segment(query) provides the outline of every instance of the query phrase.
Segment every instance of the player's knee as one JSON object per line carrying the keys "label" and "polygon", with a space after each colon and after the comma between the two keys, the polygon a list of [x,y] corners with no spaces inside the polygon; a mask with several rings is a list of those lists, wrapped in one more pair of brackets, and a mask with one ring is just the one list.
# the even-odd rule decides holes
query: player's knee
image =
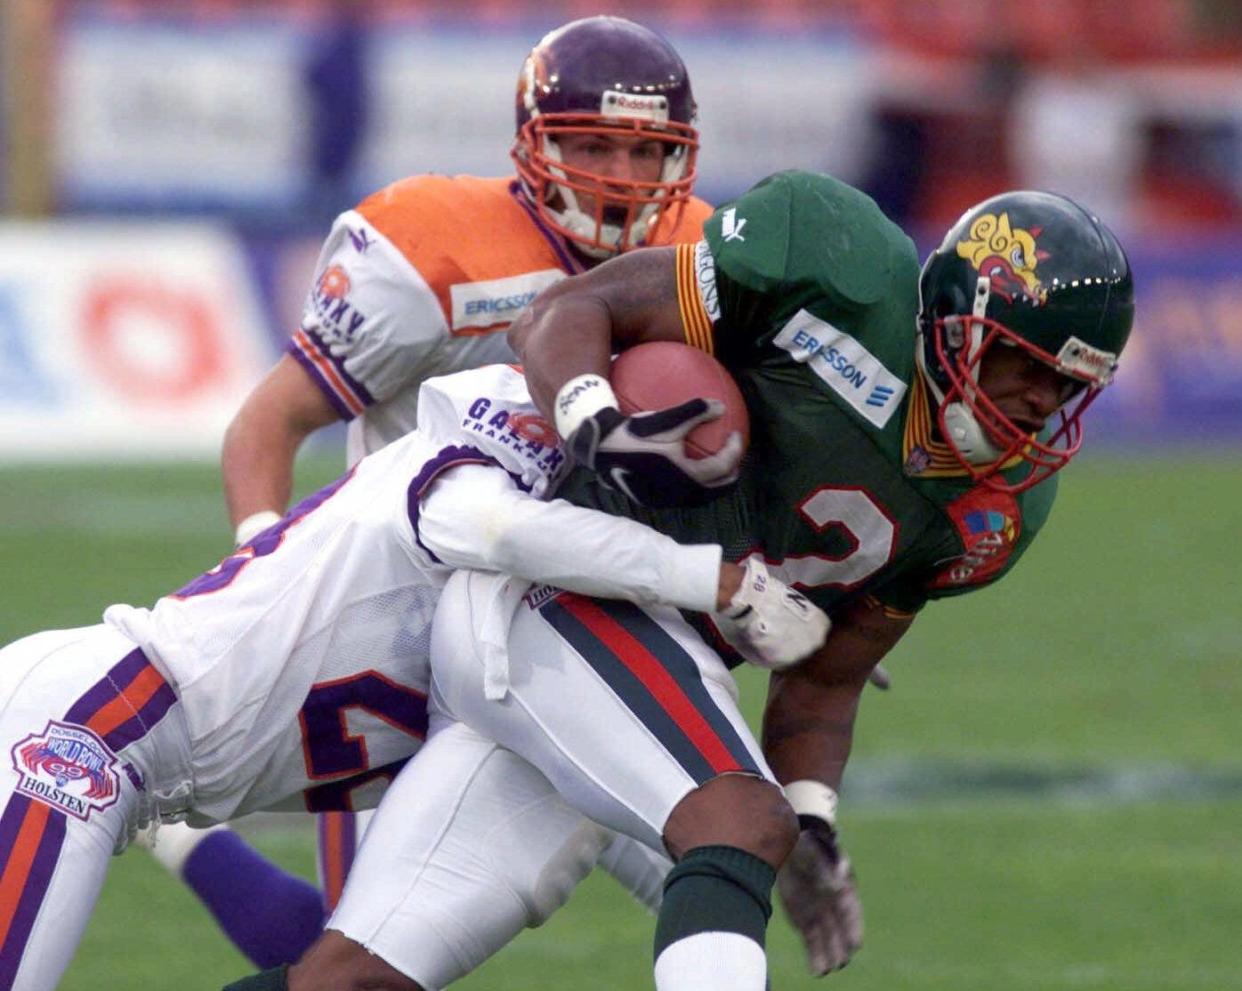
{"label": "player's knee", "polygon": [[289,968],[287,982],[288,991],[423,991],[421,985],[406,976],[356,942],[335,931],[327,930],[298,963]]}
{"label": "player's knee", "polygon": [[759,777],[735,774],[716,777],[689,794],[676,806],[665,826],[664,837],[666,845],[674,859],[679,859],[689,850],[700,846],[717,845],[732,846],[751,853],[775,868],[780,866],[791,850],[798,837],[797,818],[778,786]]}

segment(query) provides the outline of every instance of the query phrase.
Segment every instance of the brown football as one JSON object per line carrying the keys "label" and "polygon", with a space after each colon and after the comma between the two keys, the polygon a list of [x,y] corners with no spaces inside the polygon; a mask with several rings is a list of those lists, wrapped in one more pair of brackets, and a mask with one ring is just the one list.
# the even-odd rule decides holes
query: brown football
{"label": "brown football", "polygon": [[744,449],[749,440],[749,419],[741,391],[724,366],[705,352],[682,343],[661,341],[642,344],[622,352],[613,363],[611,383],[623,413],[659,410],[696,398],[717,399],[724,403],[725,409],[721,418],[698,426],[686,437],[686,448],[691,457],[701,458],[717,453],[734,430],[742,434]]}

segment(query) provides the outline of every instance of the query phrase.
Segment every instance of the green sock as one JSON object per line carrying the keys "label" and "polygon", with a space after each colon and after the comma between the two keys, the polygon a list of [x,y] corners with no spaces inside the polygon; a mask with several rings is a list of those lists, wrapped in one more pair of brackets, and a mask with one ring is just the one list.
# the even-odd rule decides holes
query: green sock
{"label": "green sock", "polygon": [[700,932],[731,932],[746,936],[764,947],[767,922],[771,914],[771,893],[776,873],[766,862],[739,848],[721,845],[693,848],[670,872],[665,883],[664,898],[657,922],[654,950],[656,957],[672,942]]}
{"label": "green sock", "polygon": [[287,964],[244,978],[225,987],[222,991],[288,991],[287,975],[289,970]]}

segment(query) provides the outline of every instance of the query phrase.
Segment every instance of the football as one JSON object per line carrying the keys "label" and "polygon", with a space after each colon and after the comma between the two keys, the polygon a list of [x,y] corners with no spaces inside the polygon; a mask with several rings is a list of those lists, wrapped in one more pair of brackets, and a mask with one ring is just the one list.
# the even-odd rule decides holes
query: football
{"label": "football", "polygon": [[696,398],[717,399],[724,403],[724,413],[720,418],[697,426],[686,438],[686,451],[691,457],[702,458],[718,452],[733,431],[740,431],[744,447],[749,443],[749,419],[741,392],[728,371],[710,354],[685,344],[669,341],[644,343],[623,352],[613,362],[611,383],[623,413],[659,410]]}

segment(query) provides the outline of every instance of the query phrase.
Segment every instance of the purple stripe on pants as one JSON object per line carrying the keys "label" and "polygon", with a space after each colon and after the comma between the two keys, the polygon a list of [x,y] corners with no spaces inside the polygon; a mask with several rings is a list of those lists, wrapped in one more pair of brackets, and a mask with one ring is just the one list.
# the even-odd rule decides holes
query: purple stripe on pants
{"label": "purple stripe on pants", "polygon": [[[65,839],[66,831],[66,815],[55,810],[50,810],[33,858],[17,896],[16,905],[0,905],[0,920],[10,914],[8,930],[0,950],[0,988],[12,988],[32,930],[47,891]],[[18,833],[31,808],[32,800],[24,796],[13,795],[0,819],[0,877],[7,873]]]}
{"label": "purple stripe on pants", "polygon": [[175,693],[168,684],[164,683],[152,696],[136,715],[119,726],[103,738],[106,745],[114,752],[118,752],[143,737],[162,719],[177,700]]}
{"label": "purple stripe on pants", "polygon": [[119,694],[150,664],[140,648],[135,648],[117,664],[101,679],[77,700],[66,714],[65,721],[79,725],[86,725],[95,714],[114,699]]}

